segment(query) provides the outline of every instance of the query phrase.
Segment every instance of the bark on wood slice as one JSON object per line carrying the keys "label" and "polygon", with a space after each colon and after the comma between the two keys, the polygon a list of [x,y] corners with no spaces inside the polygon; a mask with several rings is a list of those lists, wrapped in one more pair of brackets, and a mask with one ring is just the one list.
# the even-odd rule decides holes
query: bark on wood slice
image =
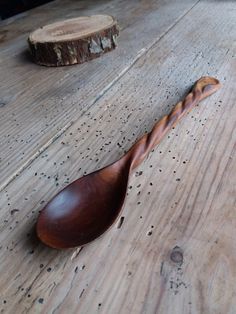
{"label": "bark on wood slice", "polygon": [[88,17],[80,17],[66,20],[47,25],[34,31],[29,35],[28,42],[34,60],[37,64],[49,66],[55,66],[70,65],[84,62],[95,58],[115,48],[117,44],[117,37],[119,33],[119,30],[117,22],[112,16],[106,15],[96,15]]}

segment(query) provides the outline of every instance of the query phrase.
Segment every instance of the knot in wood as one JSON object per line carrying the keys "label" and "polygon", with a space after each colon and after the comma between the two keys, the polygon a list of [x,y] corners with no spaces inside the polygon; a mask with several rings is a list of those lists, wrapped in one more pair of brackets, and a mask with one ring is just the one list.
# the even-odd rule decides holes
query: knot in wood
{"label": "knot in wood", "polygon": [[170,257],[171,261],[177,264],[178,264],[182,265],[183,261],[183,253],[180,247],[177,246],[173,248],[171,252]]}

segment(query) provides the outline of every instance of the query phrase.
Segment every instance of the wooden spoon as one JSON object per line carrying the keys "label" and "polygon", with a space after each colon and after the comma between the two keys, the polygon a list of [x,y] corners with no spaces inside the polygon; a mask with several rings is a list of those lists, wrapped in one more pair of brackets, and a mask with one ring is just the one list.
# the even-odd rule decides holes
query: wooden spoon
{"label": "wooden spoon", "polygon": [[217,79],[210,77],[203,77],[196,82],[191,91],[182,102],[177,103],[169,115],[164,116],[160,121],[155,124],[151,132],[145,135],[137,141],[129,151],[120,159],[114,163],[102,169],[81,178],[73,182],[56,195],[45,207],[40,214],[37,223],[37,234],[41,241],[47,245],[54,248],[69,248],[83,245],[95,239],[101,235],[114,223],[120,212],[126,195],[126,191],[130,172],[140,164],[148,154],[160,141],[167,132],[175,125],[177,121],[195,106],[198,102],[212,94],[220,88],[220,84]]}

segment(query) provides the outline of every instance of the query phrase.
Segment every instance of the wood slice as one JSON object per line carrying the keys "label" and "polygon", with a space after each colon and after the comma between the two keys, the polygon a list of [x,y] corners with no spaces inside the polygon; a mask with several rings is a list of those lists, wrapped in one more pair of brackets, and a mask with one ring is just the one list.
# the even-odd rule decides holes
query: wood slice
{"label": "wood slice", "polygon": [[94,15],[94,16],[74,18],[50,24],[36,30],[29,35],[28,42],[33,59],[37,64],[49,66],[57,66],[70,65],[84,62],[95,58],[106,52],[114,49],[117,44],[116,40],[119,33],[119,28],[116,20],[112,16],[104,15]]}

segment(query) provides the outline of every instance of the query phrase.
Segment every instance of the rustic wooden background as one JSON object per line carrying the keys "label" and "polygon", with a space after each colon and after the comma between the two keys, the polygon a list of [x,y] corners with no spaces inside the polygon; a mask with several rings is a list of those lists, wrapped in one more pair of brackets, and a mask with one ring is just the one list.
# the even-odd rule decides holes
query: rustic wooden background
{"label": "rustic wooden background", "polygon": [[[236,3],[232,1],[202,0],[177,1],[173,0],[114,0],[86,1],[58,0],[1,23],[0,34],[0,249],[0,313],[148,313],[187,313],[236,313],[236,130],[236,96],[235,92],[236,72]],[[150,130],[155,121],[170,110],[172,106],[184,96],[193,82],[203,75],[216,76],[222,83],[222,89],[195,108],[163,141],[131,177],[122,217],[105,235],[81,249],[60,251],[50,249],[39,243],[35,236],[34,227],[38,212],[53,195],[73,180],[116,160],[146,131]],[[32,63],[28,53],[26,40],[30,31],[46,23],[61,19],[96,13],[112,14],[118,19],[121,29],[118,49],[88,63],[76,66],[56,68],[41,67]]]}

